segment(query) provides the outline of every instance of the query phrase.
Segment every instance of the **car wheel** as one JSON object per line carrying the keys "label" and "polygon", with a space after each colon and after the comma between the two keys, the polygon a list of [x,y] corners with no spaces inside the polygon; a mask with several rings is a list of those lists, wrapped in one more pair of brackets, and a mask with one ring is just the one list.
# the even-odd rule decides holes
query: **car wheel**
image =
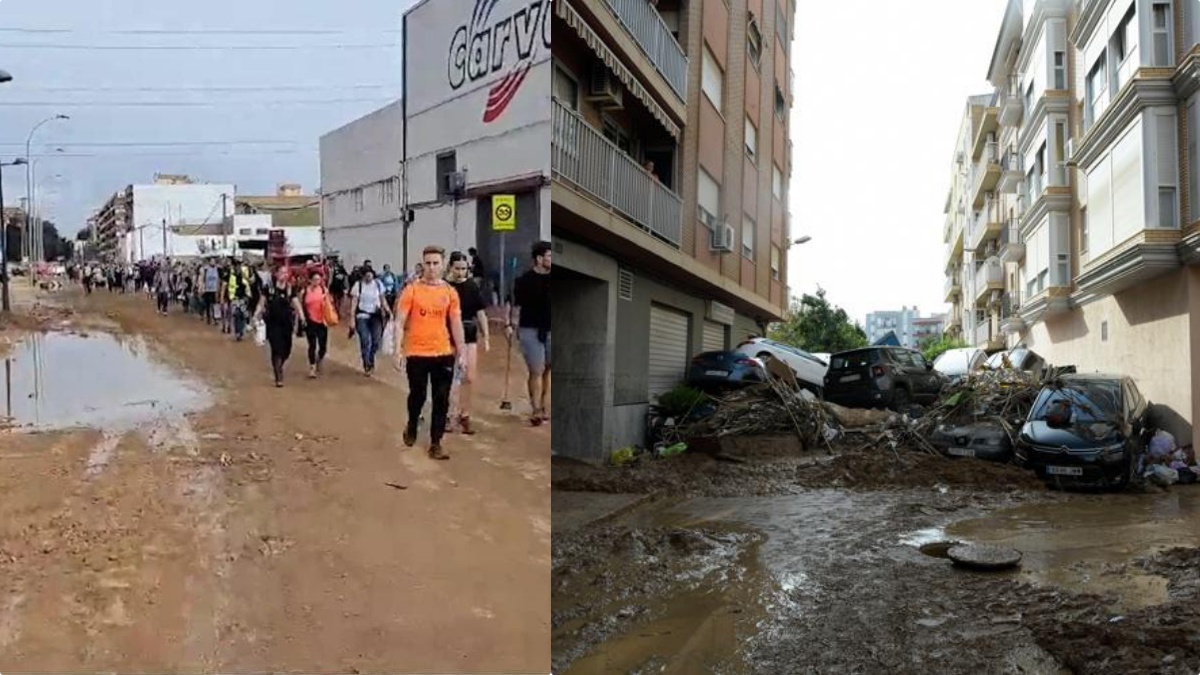
{"label": "car wheel", "polygon": [[764,363],[768,361],[774,357],[770,352],[764,352],[757,353],[756,357],[764,362]]}
{"label": "car wheel", "polygon": [[900,387],[894,388],[892,408],[899,413],[907,410],[911,403],[911,398],[907,389]]}

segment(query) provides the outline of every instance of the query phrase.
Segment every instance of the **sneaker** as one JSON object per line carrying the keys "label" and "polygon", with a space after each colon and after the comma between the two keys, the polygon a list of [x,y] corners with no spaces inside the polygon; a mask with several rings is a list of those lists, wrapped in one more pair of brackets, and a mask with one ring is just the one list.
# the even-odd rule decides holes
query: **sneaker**
{"label": "sneaker", "polygon": [[415,443],[417,435],[417,431],[415,427],[407,427],[403,434],[403,443],[408,447],[412,447]]}
{"label": "sneaker", "polygon": [[432,444],[429,449],[428,453],[430,458],[436,460],[446,460],[450,459],[449,455],[445,453],[439,444]]}
{"label": "sneaker", "polygon": [[469,416],[460,416],[458,419],[459,428],[462,434],[467,435],[475,435],[476,431],[471,426]]}

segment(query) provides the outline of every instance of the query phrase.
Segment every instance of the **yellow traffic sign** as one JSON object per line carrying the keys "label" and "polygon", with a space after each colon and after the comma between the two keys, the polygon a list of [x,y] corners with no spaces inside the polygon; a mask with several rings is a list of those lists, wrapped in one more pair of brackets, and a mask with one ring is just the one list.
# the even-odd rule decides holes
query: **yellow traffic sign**
{"label": "yellow traffic sign", "polygon": [[498,232],[515,231],[516,227],[516,200],[515,195],[492,195],[492,230]]}

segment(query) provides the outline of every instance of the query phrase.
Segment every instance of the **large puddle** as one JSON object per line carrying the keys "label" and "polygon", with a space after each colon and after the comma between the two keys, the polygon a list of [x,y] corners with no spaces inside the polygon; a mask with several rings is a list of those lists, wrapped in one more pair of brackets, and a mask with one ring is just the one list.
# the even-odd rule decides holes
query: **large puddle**
{"label": "large puddle", "polygon": [[103,333],[85,335],[52,332],[31,335],[3,359],[3,414],[0,418],[0,428],[34,431],[89,427],[113,431],[133,430],[152,420],[181,417],[185,413],[205,408],[211,403],[211,395],[203,385],[185,378],[152,359],[145,341],[139,337],[118,337]]}
{"label": "large puddle", "polygon": [[[1164,549],[1178,546],[1193,547],[1200,541],[1200,487],[1176,485],[1163,494],[1125,495],[1079,495],[1064,503],[1029,505],[998,512],[988,517],[960,522],[945,528],[944,537],[1015,548],[1025,553],[1018,578],[1038,584],[1115,597],[1114,609],[1133,609],[1164,603],[1167,599],[1167,579],[1143,573],[1130,563]],[[935,531],[923,532],[929,539],[940,535]]]}

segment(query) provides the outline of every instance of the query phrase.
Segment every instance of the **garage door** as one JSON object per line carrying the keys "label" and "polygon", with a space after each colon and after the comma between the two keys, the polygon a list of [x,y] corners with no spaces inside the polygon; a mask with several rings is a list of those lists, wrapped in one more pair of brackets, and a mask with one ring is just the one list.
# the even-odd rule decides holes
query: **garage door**
{"label": "garage door", "polygon": [[652,305],[650,311],[648,387],[649,401],[655,403],[658,395],[674,388],[683,380],[688,360],[688,315],[656,305]]}
{"label": "garage door", "polygon": [[705,320],[704,324],[702,340],[702,346],[704,351],[721,351],[726,349],[726,329],[725,325]]}

